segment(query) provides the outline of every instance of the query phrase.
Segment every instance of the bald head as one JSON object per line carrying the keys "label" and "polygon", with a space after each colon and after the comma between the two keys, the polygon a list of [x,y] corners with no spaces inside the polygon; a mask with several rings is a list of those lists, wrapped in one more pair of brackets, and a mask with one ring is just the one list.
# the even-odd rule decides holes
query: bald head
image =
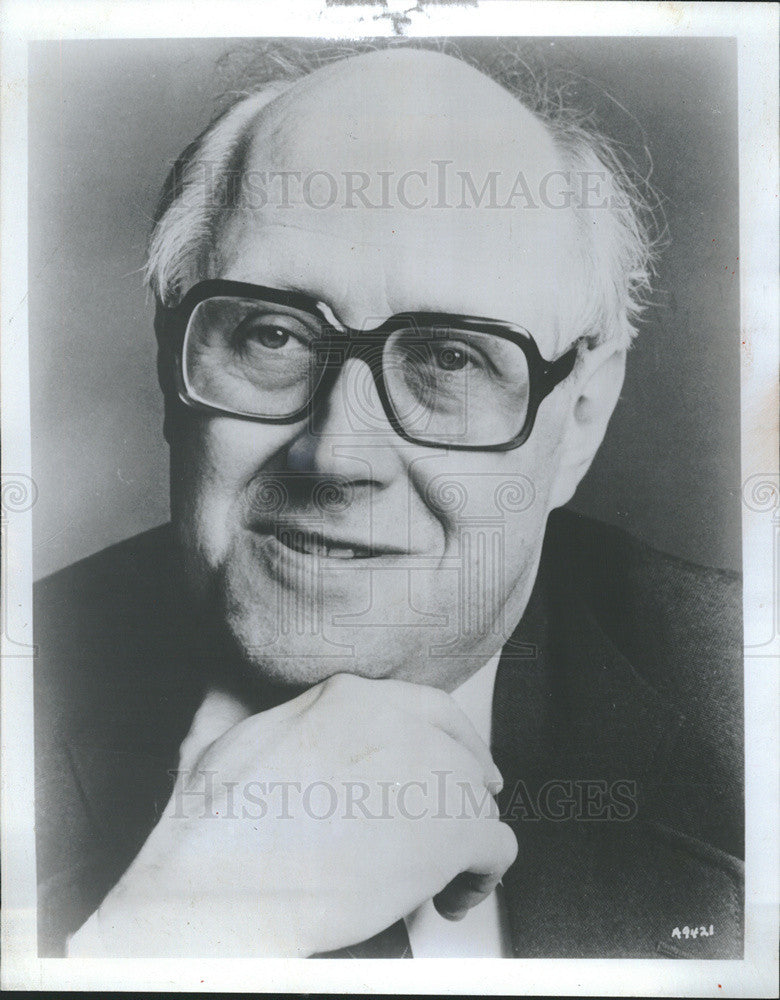
{"label": "bald head", "polygon": [[354,326],[377,325],[394,312],[423,309],[497,316],[546,334],[551,350],[557,334],[551,298],[537,294],[545,280],[570,288],[575,238],[572,212],[546,206],[507,202],[519,174],[528,190],[540,192],[545,178],[560,171],[560,157],[545,126],[493,81],[456,59],[428,51],[393,50],[347,59],[311,74],[259,111],[243,167],[245,179],[265,179],[267,196],[260,205],[244,198],[219,229],[219,270],[224,277],[303,290],[327,303],[344,322]]}
{"label": "bald head", "polygon": [[338,60],[242,100],[203,135],[180,171],[179,184],[153,235],[149,263],[150,280],[162,301],[175,299],[200,278],[218,276],[299,289],[318,296],[349,325],[377,324],[391,312],[414,308],[476,313],[508,320],[533,330],[552,351],[583,334],[629,338],[635,290],[643,284],[647,253],[631,209],[595,212],[577,204],[575,166],[601,175],[611,192],[616,178],[580,134],[567,136],[532,111],[491,78],[457,58],[422,49],[394,48]]}
{"label": "bald head", "polygon": [[375,52],[339,61],[317,70],[293,85],[261,113],[257,141],[271,140],[270,154],[281,147],[317,164],[329,163],[336,169],[356,168],[374,163],[388,170],[399,170],[416,156],[433,158],[464,157],[500,168],[504,163],[516,167],[522,150],[527,166],[548,170],[559,164],[553,142],[545,125],[495,81],[458,59],[435,52],[410,49],[397,49]]}

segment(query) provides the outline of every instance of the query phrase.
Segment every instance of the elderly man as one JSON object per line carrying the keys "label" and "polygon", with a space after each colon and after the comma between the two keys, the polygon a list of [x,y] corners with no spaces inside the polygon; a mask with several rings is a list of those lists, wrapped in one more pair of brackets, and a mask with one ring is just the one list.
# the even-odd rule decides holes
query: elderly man
{"label": "elderly man", "polygon": [[241,99],[189,147],[170,176],[152,237],[147,271],[157,299],[158,363],[171,456],[172,525],[112,548],[43,583],[39,595],[38,729],[41,949],[70,955],[301,956],[738,956],[741,952],[739,689],[738,593],[733,582],[648,550],[620,533],[561,512],[594,458],[620,393],[628,346],[648,280],[649,247],[628,185],[609,153],[578,128],[542,118],[477,69],[442,54],[401,48],[346,59]]}

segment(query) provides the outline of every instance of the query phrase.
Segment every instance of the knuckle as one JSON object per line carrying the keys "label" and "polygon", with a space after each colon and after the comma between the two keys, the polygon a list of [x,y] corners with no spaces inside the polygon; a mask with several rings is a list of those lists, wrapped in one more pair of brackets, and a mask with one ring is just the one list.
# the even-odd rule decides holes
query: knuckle
{"label": "knuckle", "polygon": [[404,681],[393,681],[394,684],[402,685],[401,690],[408,691],[414,698],[417,703],[436,709],[440,709],[455,704],[450,695],[441,689],[427,684],[420,684]]}
{"label": "knuckle", "polygon": [[447,780],[453,783],[464,783],[478,787],[481,783],[481,770],[475,758],[469,751],[450,736],[437,728],[429,727],[426,741],[431,755],[430,759],[437,769],[447,773]]}
{"label": "knuckle", "polygon": [[[431,770],[446,771],[448,780],[458,765],[447,737],[440,731],[428,725],[424,725],[416,736],[414,743],[416,759],[426,761]],[[409,730],[405,735],[407,739],[411,734]]]}
{"label": "knuckle", "polygon": [[346,694],[354,691],[361,679],[350,673],[336,673],[323,682],[323,689],[333,693],[341,693]]}
{"label": "knuckle", "polygon": [[508,824],[504,822],[497,822],[496,827],[497,846],[500,852],[505,869],[510,867],[516,859],[519,848],[518,840],[514,832]]}
{"label": "knuckle", "polygon": [[392,706],[406,714],[413,713],[415,705],[419,704],[422,697],[422,687],[414,683],[394,678],[382,678],[374,681],[375,690],[385,706]]}
{"label": "knuckle", "polygon": [[434,707],[447,714],[460,714],[460,710],[455,701],[450,694],[443,690],[438,688],[429,688],[431,701]]}
{"label": "knuckle", "polygon": [[483,770],[478,760],[468,750],[457,748],[452,757],[452,766],[454,773],[454,779],[459,788],[470,787],[472,795],[481,799],[488,793],[483,778]]}

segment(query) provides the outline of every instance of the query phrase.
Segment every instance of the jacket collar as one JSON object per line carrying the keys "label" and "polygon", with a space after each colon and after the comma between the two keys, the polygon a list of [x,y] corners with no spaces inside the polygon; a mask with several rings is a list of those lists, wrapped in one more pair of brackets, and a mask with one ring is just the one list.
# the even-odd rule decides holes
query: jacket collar
{"label": "jacket collar", "polygon": [[[602,865],[611,866],[613,837],[635,836],[685,717],[648,684],[612,641],[580,595],[543,565],[523,620],[503,650],[494,689],[492,754],[505,780],[498,807],[518,835],[519,857],[502,880],[515,955],[543,955],[567,921],[571,924],[564,938],[574,941],[588,953],[590,935],[583,915],[605,906],[614,886],[592,875]],[[577,782],[628,783],[638,808],[634,823],[583,822]],[[574,813],[565,822],[553,821],[539,812],[545,786],[556,783],[558,797],[574,796]],[[615,858],[614,878],[620,880],[619,863]]]}
{"label": "jacket collar", "polygon": [[[557,597],[544,592],[543,587],[535,589],[523,620],[504,648],[497,673],[493,705],[493,750],[514,777],[523,777],[523,772],[551,778],[566,775],[600,778],[629,778],[646,781],[661,773],[684,716],[676,707],[668,703],[635,669],[576,595],[565,594],[567,606],[564,614],[555,614]],[[549,773],[552,766],[566,770],[558,774]]]}

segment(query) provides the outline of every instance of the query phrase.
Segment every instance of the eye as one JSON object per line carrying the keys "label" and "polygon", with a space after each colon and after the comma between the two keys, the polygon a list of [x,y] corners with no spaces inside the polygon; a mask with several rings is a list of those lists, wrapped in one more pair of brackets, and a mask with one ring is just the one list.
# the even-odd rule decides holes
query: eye
{"label": "eye", "polygon": [[247,339],[253,339],[264,347],[271,349],[277,349],[285,346],[288,342],[290,338],[290,334],[286,331],[277,327],[258,325],[246,333]]}
{"label": "eye", "polygon": [[254,313],[244,318],[233,331],[231,338],[234,349],[241,353],[250,350],[276,351],[305,348],[310,346],[314,337],[313,331],[307,328],[305,324],[295,317],[286,315],[275,315],[267,313]]}
{"label": "eye", "polygon": [[454,345],[448,344],[436,347],[434,354],[434,359],[437,365],[441,370],[449,372],[455,372],[464,369],[469,363],[471,359],[468,353],[463,349]]}

